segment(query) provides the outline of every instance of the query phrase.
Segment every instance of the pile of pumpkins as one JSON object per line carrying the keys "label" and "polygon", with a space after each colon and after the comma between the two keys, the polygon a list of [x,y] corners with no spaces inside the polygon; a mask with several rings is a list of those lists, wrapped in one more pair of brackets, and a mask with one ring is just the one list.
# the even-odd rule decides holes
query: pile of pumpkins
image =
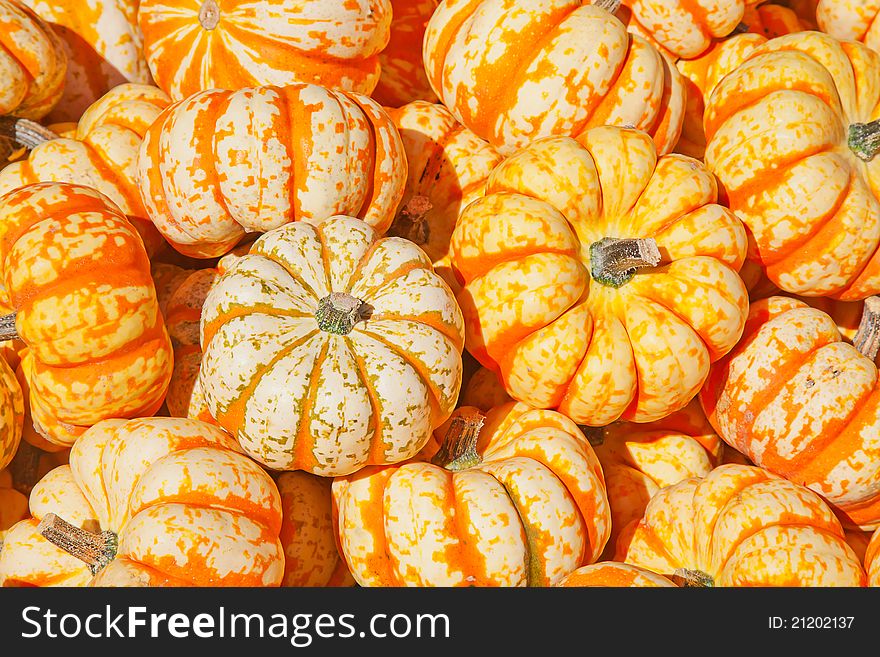
{"label": "pile of pumpkins", "polygon": [[0,586],[880,586],[880,149],[880,0],[264,0],[0,0]]}

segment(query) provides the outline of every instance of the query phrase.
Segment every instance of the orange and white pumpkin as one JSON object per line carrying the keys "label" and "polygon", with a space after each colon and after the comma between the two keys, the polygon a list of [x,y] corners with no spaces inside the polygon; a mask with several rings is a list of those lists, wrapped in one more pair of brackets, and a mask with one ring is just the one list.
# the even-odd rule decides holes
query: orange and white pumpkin
{"label": "orange and white pumpkin", "polygon": [[506,0],[443,0],[429,20],[423,46],[423,58],[431,87],[455,117],[469,129],[508,155],[538,138],[553,135],[577,136],[594,126],[611,125],[636,127],[651,134],[660,153],[671,151],[679,137],[686,97],[681,76],[664,56],[643,38],[628,34],[624,25],[607,10],[591,5],[589,0],[560,0],[531,4]]}
{"label": "orange and white pumpkin", "polygon": [[4,358],[0,357],[0,470],[4,469],[12,460],[19,446],[21,439],[25,412],[23,395],[14,371]]}
{"label": "orange and white pumpkin", "polygon": [[43,118],[59,101],[63,91],[67,66],[67,57],[59,38],[48,24],[30,9],[16,0],[0,0],[0,118],[9,115],[35,120]]}
{"label": "orange and white pumpkin", "polygon": [[670,577],[680,586],[787,586],[791,587],[866,586],[866,575],[861,563],[847,543],[840,523],[830,508],[818,495],[806,488],[754,466],[721,465],[702,478],[690,478],[661,490],[649,502],[644,516],[629,537],[622,537],[615,559]]}
{"label": "orange and white pumpkin", "polygon": [[[880,394],[877,369],[872,359],[844,341],[832,317],[794,298],[775,296],[752,303],[742,339],[728,355],[713,366],[699,400],[720,437],[762,468],[812,489],[830,503],[846,525],[870,529],[880,526]],[[874,313],[872,331],[865,334],[865,339],[880,340],[880,313]]]}
{"label": "orange and white pumpkin", "polygon": [[820,29],[838,39],[845,41],[859,41],[876,51],[880,51],[880,0],[819,0],[816,10],[816,19]]}
{"label": "orange and white pumpkin", "polygon": [[504,159],[495,149],[457,121],[442,104],[414,101],[399,108],[390,110],[389,114],[400,134],[407,161],[407,178],[404,192],[388,234],[406,238],[420,246],[434,263],[435,270],[456,290],[458,284],[450,269],[448,256],[451,236],[461,211],[471,202],[483,194],[491,170]]}
{"label": "orange and white pumpkin", "polygon": [[820,32],[808,31],[775,38],[752,51],[746,60],[720,81],[707,100],[704,123],[707,140],[705,161],[725,189],[729,205],[750,231],[749,258],[766,268],[767,276],[780,290],[806,296],[827,296],[844,300],[860,300],[880,291],[880,203],[876,194],[880,180],[875,152],[880,146],[880,127],[874,122],[880,115],[880,86],[873,74],[880,66],[880,55],[860,43],[839,41]]}
{"label": "orange and white pumpkin", "polygon": [[872,587],[880,587],[880,528],[872,533],[865,553],[865,558],[864,562],[868,577],[868,585]]}
{"label": "orange and white pumpkin", "polygon": [[646,569],[622,562],[612,561],[603,561],[598,563],[582,566],[560,580],[557,586],[563,587],[676,587],[670,579]]}
{"label": "orange and white pumpkin", "polygon": [[483,415],[473,408],[459,408],[438,433],[441,443],[423,451],[419,458],[402,464],[366,468],[352,476],[335,478],[332,486],[341,550],[356,581],[362,586],[553,586],[578,567],[597,561],[609,537],[610,517],[601,468],[587,440],[571,420],[554,411],[530,409],[526,404],[512,402]]}
{"label": "orange and white pumpkin", "polygon": [[748,307],[747,291],[737,272],[745,256],[747,233],[729,209],[717,204],[716,180],[697,160],[675,154],[659,157],[650,136],[641,131],[606,126],[592,129],[578,139],[555,137],[538,140],[492,170],[484,196],[465,208],[452,236],[451,263],[465,285],[457,295],[466,322],[466,347],[484,366],[499,373],[509,395],[537,407],[556,408],[580,424],[603,426],[620,418],[640,422],[654,421],[684,407],[695,396],[714,361],[730,350],[740,337]]}
{"label": "orange and white pumpkin", "polygon": [[279,586],[284,572],[284,554],[279,537],[283,514],[278,490],[268,473],[238,451],[235,441],[219,429],[193,419],[171,418],[144,418],[132,420],[105,420],[90,428],[70,451],[70,463],[50,471],[32,490],[29,502],[32,516],[9,529],[0,558],[0,586]]}
{"label": "orange and white pumpkin", "polygon": [[102,419],[151,415],[161,406],[172,370],[172,347],[157,303],[147,255],[140,236],[117,207],[106,197],[89,188],[63,183],[40,183],[19,188],[0,198],[0,277],[15,314],[3,317],[14,324],[14,331],[28,347],[19,365],[34,427],[47,441],[69,447],[84,430]]}
{"label": "orange and white pumpkin", "polygon": [[385,111],[369,97],[308,84],[297,84],[283,87],[266,86],[235,91],[207,90],[166,108],[148,130],[138,159],[140,190],[150,218],[173,247],[185,255],[206,258],[225,255],[250,232],[262,233],[295,220],[319,221],[337,213],[360,217],[380,232],[387,231],[404,190],[407,175],[406,158],[398,132]]}
{"label": "orange and white pumpkin", "polygon": [[137,174],[137,157],[142,140],[148,128],[170,101],[166,94],[154,86],[135,84],[120,84],[107,93],[84,112],[71,138],[59,138],[31,144],[32,149],[28,158],[10,164],[0,171],[0,195],[24,185],[39,182],[66,182],[92,187],[108,197],[125,213],[141,235],[148,253],[151,257],[165,246],[165,241],[149,219],[138,189]]}
{"label": "orange and white pumpkin", "polygon": [[60,101],[45,119],[52,123],[78,121],[86,109],[114,87],[126,83],[150,84],[152,80],[143,52],[143,39],[137,23],[138,0],[22,0],[53,27],[60,38],[66,52],[68,61],[64,92]]}
{"label": "orange and white pumpkin", "polygon": [[381,238],[367,223],[352,217],[337,216],[318,224],[295,222],[264,234],[216,280],[204,304],[201,320],[202,364],[196,385],[212,418],[238,439],[247,453],[264,465],[275,470],[304,470],[325,476],[348,474],[370,464],[396,463],[414,456],[428,440],[433,429],[449,417],[458,398],[462,375],[463,321],[451,290],[435,272],[423,250],[399,237]]}
{"label": "orange and white pumpkin", "polygon": [[422,46],[427,23],[441,0],[391,0],[392,16],[390,27],[390,37],[386,46],[379,54],[381,73],[378,83],[370,96],[384,106],[396,108],[414,101],[426,101],[432,103],[438,100],[428,81],[422,58]]}
{"label": "orange and white pumpkin", "polygon": [[275,479],[280,495],[283,516],[280,535],[285,557],[285,569],[281,587],[299,587],[352,586],[355,582],[337,548],[335,527],[332,507],[331,478],[321,477],[300,471],[280,473]]}
{"label": "orange and white pumpkin", "polygon": [[368,94],[376,87],[380,73],[379,54],[389,41],[392,12],[390,0],[348,0],[344,2],[327,2],[323,0],[303,0],[293,3],[286,0],[141,0],[138,17],[144,40],[144,52],[156,83],[176,101],[211,88],[233,90],[262,85],[285,85],[298,82],[315,84]]}

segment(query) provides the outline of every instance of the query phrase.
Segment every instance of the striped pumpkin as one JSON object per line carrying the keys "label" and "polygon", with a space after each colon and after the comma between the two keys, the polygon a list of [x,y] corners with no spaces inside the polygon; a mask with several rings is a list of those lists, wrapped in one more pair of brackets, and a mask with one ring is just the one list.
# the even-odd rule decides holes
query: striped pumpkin
{"label": "striped pumpkin", "polygon": [[880,0],[819,0],[816,10],[816,20],[820,29],[838,39],[846,41],[859,41],[876,51],[880,51]]}
{"label": "striped pumpkin", "polygon": [[[724,358],[713,366],[699,399],[718,435],[758,466],[814,490],[832,505],[845,525],[870,529],[880,526],[880,434],[876,431],[880,420],[880,394],[877,368],[871,359],[843,340],[833,319],[821,311],[790,297],[775,296],[752,303],[741,342]],[[878,339],[877,326],[873,326],[872,339]]]}
{"label": "striped pumpkin", "polygon": [[603,562],[582,566],[563,578],[557,585],[562,587],[676,587],[670,579],[646,569],[626,563],[614,561],[603,561]]}
{"label": "striped pumpkin", "polygon": [[866,586],[866,576],[862,565],[846,541],[843,528],[831,509],[820,497],[808,489],[754,466],[721,465],[703,478],[690,478],[661,490],[649,502],[644,516],[626,542],[621,540],[615,559],[670,577],[680,586],[701,587],[787,586],[792,587]]}
{"label": "striped pumpkin", "polygon": [[694,397],[708,374],[709,364],[731,349],[740,337],[748,306],[747,291],[737,272],[745,256],[747,237],[740,221],[717,201],[716,181],[697,160],[677,155],[659,157],[650,136],[640,131],[607,126],[592,129],[578,139],[555,137],[538,140],[492,170],[484,196],[466,207],[453,233],[450,255],[453,268],[465,283],[457,297],[465,317],[467,350],[483,365],[499,374],[510,396],[540,408],[556,408],[580,424],[603,426],[618,419],[649,423],[682,408]]}
{"label": "striped pumpkin", "polygon": [[279,586],[284,572],[284,557],[280,539],[282,515],[279,491],[269,475],[242,453],[226,433],[196,420],[175,418],[144,418],[132,420],[106,420],[90,428],[70,451],[70,463],[54,469],[39,481],[30,494],[31,517],[10,528],[0,558],[0,586]]}
{"label": "striped pumpkin", "polygon": [[450,416],[459,393],[462,373],[463,324],[460,311],[448,287],[436,273],[422,250],[400,237],[380,238],[370,226],[357,218],[338,216],[316,225],[300,221],[265,233],[218,278],[205,300],[201,322],[202,363],[196,386],[212,418],[238,439],[247,453],[264,465],[275,470],[304,470],[325,476],[348,474],[370,464],[395,463],[414,456],[429,439],[431,431]]}
{"label": "striped pumpkin", "polygon": [[679,138],[686,96],[681,76],[664,56],[643,38],[629,35],[622,23],[606,10],[590,4],[590,0],[553,0],[536,5],[502,0],[443,0],[427,25],[423,49],[424,63],[432,89],[460,122],[507,156],[537,138],[552,135],[579,136],[592,127],[604,125],[631,126],[650,133],[660,153],[670,152]]}
{"label": "striped pumpkin", "polygon": [[174,248],[185,255],[207,259],[227,253],[250,232],[262,233],[296,220],[319,221],[337,213],[360,217],[380,232],[387,231],[404,190],[407,172],[405,155],[398,132],[384,110],[369,97],[308,84],[297,84],[283,87],[266,86],[235,91],[207,90],[167,107],[149,129],[141,147],[138,166],[140,190],[150,218]]}
{"label": "striped pumpkin", "polygon": [[67,66],[67,57],[59,38],[48,24],[30,9],[16,0],[0,0],[0,117],[10,115],[36,120],[44,117],[59,101],[63,91]]}
{"label": "striped pumpkin", "polygon": [[4,469],[12,460],[19,446],[21,439],[25,413],[24,400],[20,386],[13,370],[4,358],[0,357],[0,470]]}
{"label": "striped pumpkin", "polygon": [[170,341],[157,304],[149,263],[141,238],[117,207],[107,198],[88,188],[64,183],[41,183],[22,187],[0,198],[0,276],[15,313],[15,331],[28,346],[20,365],[34,429],[50,442],[67,447],[88,427],[103,419],[150,415],[161,406],[173,366]]}
{"label": "striped pumpkin", "polygon": [[437,272],[456,290],[459,285],[449,265],[449,251],[451,236],[461,212],[469,203],[482,195],[490,173],[503,158],[495,149],[458,122],[442,104],[414,101],[399,108],[390,110],[389,114],[400,134],[407,162],[407,178],[403,196],[388,234],[406,238],[420,246],[431,259]]}
{"label": "striped pumpkin", "polygon": [[125,213],[141,235],[148,253],[151,257],[165,247],[165,241],[149,219],[138,189],[137,176],[137,157],[142,140],[148,128],[170,101],[166,94],[154,86],[135,84],[122,84],[115,87],[87,109],[77,124],[75,132],[70,138],[52,139],[34,146],[28,158],[12,163],[0,171],[0,194],[37,182],[66,182],[92,187],[108,197]]}
{"label": "striped pumpkin", "polygon": [[344,2],[327,2],[323,0],[301,0],[293,3],[286,0],[141,0],[138,17],[144,40],[144,52],[156,83],[176,101],[211,88],[235,90],[247,87],[304,82],[368,94],[376,87],[380,73],[379,53],[388,44],[392,14],[390,0],[348,0]]}
{"label": "striped pumpkin", "polygon": [[396,108],[415,101],[437,102],[437,97],[429,84],[422,59],[422,44],[427,23],[441,0],[390,0],[392,11],[389,40],[386,47],[379,53],[381,73],[378,83],[371,95],[378,102],[384,106]]}
{"label": "striped pumpkin", "polygon": [[341,550],[356,581],[362,586],[553,586],[578,567],[597,561],[609,537],[610,517],[601,468],[587,440],[571,420],[553,411],[531,409],[524,404],[511,402],[483,415],[473,408],[459,408],[417,459],[398,465],[366,468],[353,476],[335,478],[332,485]]}
{"label": "striped pumpkin", "polygon": [[872,587],[880,587],[880,529],[873,532],[866,550],[864,562],[868,577],[868,585]]}
{"label": "striped pumpkin", "polygon": [[78,121],[85,110],[114,87],[127,83],[150,84],[152,80],[143,52],[143,39],[137,23],[138,0],[22,0],[53,27],[60,38],[66,52],[68,61],[64,92],[59,103],[46,118],[51,123]]}

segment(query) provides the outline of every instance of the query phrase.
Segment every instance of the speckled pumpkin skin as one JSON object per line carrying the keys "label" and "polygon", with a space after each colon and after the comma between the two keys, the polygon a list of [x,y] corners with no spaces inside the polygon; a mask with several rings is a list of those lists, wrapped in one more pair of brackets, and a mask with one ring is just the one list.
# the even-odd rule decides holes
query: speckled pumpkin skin
{"label": "speckled pumpkin skin", "polygon": [[62,95],[67,67],[67,58],[60,39],[49,25],[29,8],[15,0],[0,0],[0,116],[11,115],[37,120],[45,116],[58,102]]}
{"label": "speckled pumpkin skin", "polygon": [[676,587],[670,579],[646,569],[621,562],[609,561],[604,561],[599,563],[582,566],[563,578],[557,585],[562,587]]}
{"label": "speckled pumpkin skin", "polygon": [[14,456],[21,439],[25,410],[21,388],[16,378],[15,373],[4,358],[0,357],[0,470],[4,470]]}
{"label": "speckled pumpkin skin", "polygon": [[864,562],[868,577],[868,585],[872,587],[880,587],[880,528],[872,533],[865,553],[865,558]]}
{"label": "speckled pumpkin skin", "polygon": [[720,437],[759,466],[811,489],[830,502],[845,524],[871,530],[880,524],[880,434],[876,428],[880,422],[880,394],[877,367],[843,339],[833,318],[797,299],[777,296],[753,302],[741,342],[723,359],[714,365],[700,396],[701,404]]}
{"label": "speckled pumpkin skin", "polygon": [[[390,0],[349,0],[345,2],[266,0],[141,0],[138,18],[144,39],[144,52],[156,83],[176,101],[211,88],[237,90],[245,87],[306,82],[368,94],[376,87],[380,73],[379,54],[389,42],[392,11]],[[199,16],[211,4],[217,9],[218,19],[214,25]]]}
{"label": "speckled pumpkin skin", "polygon": [[[579,566],[596,562],[609,537],[610,517],[601,468],[589,444],[573,421],[553,411],[531,409],[524,404],[512,402],[488,412],[476,448],[483,462],[455,473],[428,462],[452,420],[435,433],[435,439],[416,460],[393,466],[366,468],[353,475],[333,480],[333,495],[341,550],[356,581],[363,586],[551,586]],[[474,408],[462,408],[456,414],[472,412]]]}
{"label": "speckled pumpkin skin", "polygon": [[[696,394],[708,374],[709,364],[731,349],[740,336],[748,306],[747,291],[737,272],[746,254],[746,233],[740,221],[717,202],[716,181],[697,160],[678,155],[658,156],[651,138],[642,131],[602,126],[586,132],[578,141],[565,137],[540,139],[494,168],[483,196],[466,207],[452,235],[451,264],[465,285],[457,295],[466,323],[466,349],[485,366],[499,373],[509,395],[539,408],[557,408],[580,424],[603,426],[618,419],[646,422],[657,420],[685,406]],[[598,283],[591,277],[590,246],[604,237],[655,238],[662,257],[658,267],[615,288]]]}
{"label": "speckled pumpkin skin", "polygon": [[[279,586],[284,572],[284,554],[279,538],[282,520],[281,503],[277,487],[267,473],[240,452],[234,440],[219,429],[193,419],[169,418],[143,418],[134,420],[107,420],[93,426],[70,451],[70,464],[53,469],[35,486],[30,498],[31,519],[20,522],[9,531],[0,558],[0,586]],[[74,525],[110,530],[119,536],[119,548],[115,559],[93,577],[84,563],[60,549],[35,532],[39,521],[46,513],[54,513]]]}
{"label": "speckled pumpkin skin", "polygon": [[140,235],[108,198],[89,188],[63,183],[40,183],[20,188],[0,198],[0,276],[16,315],[16,330],[28,348],[22,357],[20,367],[34,427],[49,443],[69,447],[86,428],[105,418],[149,416],[161,406],[172,370],[172,346],[159,310],[147,255]]}
{"label": "speckled pumpkin skin", "polygon": [[539,137],[555,135],[577,136],[594,126],[608,125],[631,126],[651,133],[660,154],[671,151],[680,133],[685,101],[682,79],[668,59],[642,37],[628,34],[624,25],[607,11],[591,5],[589,0],[552,0],[535,5],[515,0],[443,0],[427,25],[423,48],[424,63],[432,89],[460,122],[508,156]]}
{"label": "speckled pumpkin skin", "polygon": [[880,4],[880,0],[819,0],[816,10],[816,19],[819,29],[841,40],[847,41],[852,40],[859,41],[876,51],[880,51]]}
{"label": "speckled pumpkin skin", "polygon": [[649,503],[644,517],[636,526],[631,536],[618,542],[619,550],[614,558],[670,577],[679,568],[700,571],[711,578],[715,586],[798,586],[803,587],[866,586],[866,574],[856,555],[846,542],[843,529],[832,511],[819,496],[808,489],[754,466],[721,465],[703,478],[690,478],[659,491]]}
{"label": "speckled pumpkin skin", "polygon": [[294,84],[283,87],[267,86],[232,91],[212,90],[200,92],[165,109],[147,131],[138,160],[139,186],[148,214],[162,234],[183,255],[206,259],[226,254],[250,232],[262,233],[296,220],[319,221],[336,214],[356,215],[384,234],[391,222],[404,190],[407,175],[406,158],[398,132],[385,111],[369,97],[309,84]]}
{"label": "speckled pumpkin skin", "polygon": [[[410,241],[395,237],[382,238],[366,223],[353,217],[338,216],[316,225],[299,221],[266,233],[215,282],[205,302],[201,322],[202,364],[192,397],[203,396],[206,409],[215,420],[240,441],[246,452],[267,467],[279,470],[304,470],[325,476],[350,473],[369,464],[395,463],[414,456],[429,438],[432,430],[450,416],[458,397],[462,377],[463,319],[450,289],[434,271],[425,253]],[[371,306],[369,318],[358,321],[346,336],[319,329],[315,314],[320,300],[333,292],[345,292]]]}

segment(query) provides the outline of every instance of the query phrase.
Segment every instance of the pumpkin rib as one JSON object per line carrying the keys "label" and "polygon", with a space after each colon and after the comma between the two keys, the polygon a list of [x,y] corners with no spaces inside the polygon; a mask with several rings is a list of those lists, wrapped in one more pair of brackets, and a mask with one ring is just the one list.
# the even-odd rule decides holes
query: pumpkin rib
{"label": "pumpkin rib", "polygon": [[314,442],[310,441],[311,433],[309,429],[312,417],[312,412],[318,392],[320,380],[320,373],[326,363],[327,356],[332,338],[325,336],[323,343],[315,358],[309,377],[309,385],[301,401],[301,409],[299,425],[290,451],[293,462],[299,464],[305,462],[309,464],[302,469],[311,469],[317,464],[310,450],[307,457],[307,450],[314,447]]}
{"label": "pumpkin rib", "polygon": [[355,364],[358,376],[367,394],[371,408],[371,414],[369,420],[370,435],[378,436],[380,440],[374,440],[370,450],[368,463],[383,463],[380,452],[384,451],[379,447],[384,447],[384,432],[381,420],[381,406],[378,395],[367,373],[366,363],[351,343],[350,339],[346,336],[344,343],[352,360]]}
{"label": "pumpkin rib", "polygon": [[[216,181],[218,184],[212,184],[213,197],[221,207],[226,216],[231,217],[241,229],[242,233],[246,233],[244,229],[238,222],[236,213],[230,207],[223,189],[222,178],[216,167],[216,155],[219,151],[217,141],[221,135],[220,131],[216,129],[218,117],[228,108],[231,95],[222,95],[219,101],[211,104],[205,113],[204,125],[212,127],[209,140],[199,139],[197,131],[193,136],[193,149],[199,162],[210,162],[209,167],[204,167],[202,172],[206,180]],[[246,116],[252,124],[253,114],[249,111]],[[251,165],[260,166],[260,158],[257,158],[257,162],[252,162]],[[195,240],[199,235],[192,235],[186,231]],[[261,194],[258,202],[263,202]],[[239,238],[239,242],[244,236],[243,234]],[[199,149],[200,143],[204,148]]]}
{"label": "pumpkin rib", "polygon": [[486,572],[485,556],[477,550],[475,545],[470,541],[470,534],[467,530],[470,518],[468,511],[468,505],[463,503],[458,494],[458,489],[455,485],[455,477],[453,473],[446,477],[448,491],[446,499],[450,501],[452,526],[457,540],[455,546],[462,561],[472,564],[480,563],[480,566],[473,569],[483,575],[483,581],[477,574],[476,581],[472,582],[472,586],[485,586]]}
{"label": "pumpkin rib", "polygon": [[[353,94],[340,91],[340,93],[354,103],[361,111],[366,118],[367,130],[369,137],[369,141],[365,151],[370,154],[371,165],[365,173],[367,183],[362,204],[354,215],[360,218],[365,216],[374,201],[375,185],[377,173],[377,169],[381,156],[378,152],[379,141],[376,126],[369,110]],[[384,233],[385,231],[376,226],[377,232]],[[343,112],[347,115],[341,103],[339,104]],[[346,166],[351,167],[350,159]],[[350,131],[346,124],[346,132]],[[373,156],[374,152],[378,157]]]}

